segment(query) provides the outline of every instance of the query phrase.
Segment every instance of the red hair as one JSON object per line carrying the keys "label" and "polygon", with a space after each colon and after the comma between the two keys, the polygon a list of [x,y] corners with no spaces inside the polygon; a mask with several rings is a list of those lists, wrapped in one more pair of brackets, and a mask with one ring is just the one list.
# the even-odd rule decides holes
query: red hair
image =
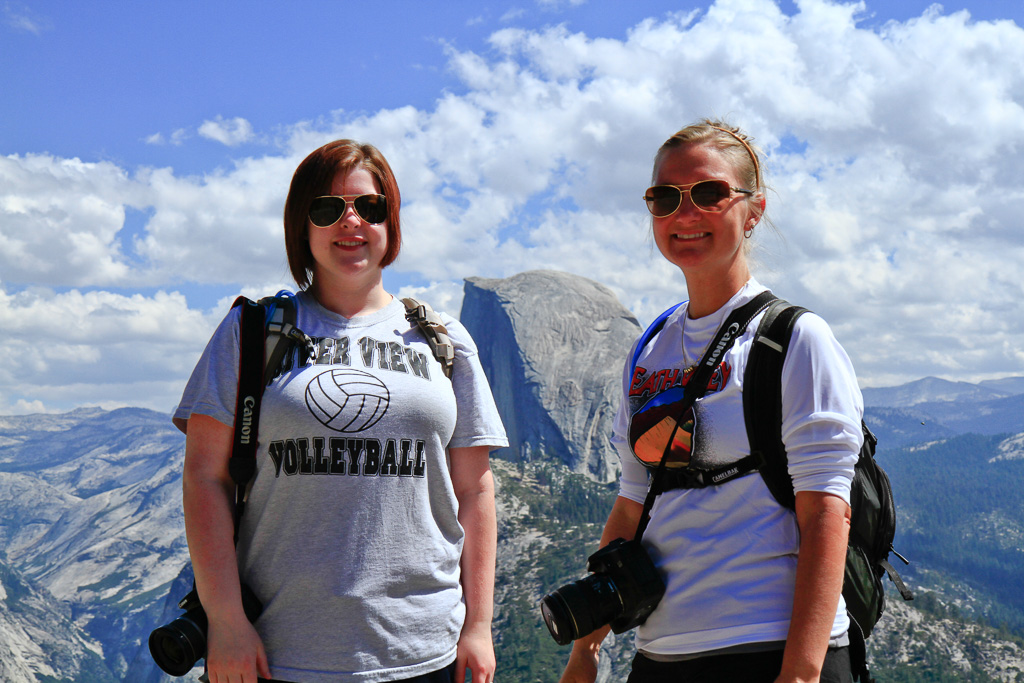
{"label": "red hair", "polygon": [[284,224],[286,248],[291,274],[301,289],[307,289],[312,283],[314,260],[308,241],[308,212],[314,198],[329,194],[333,180],[338,173],[347,173],[358,167],[364,168],[374,176],[387,203],[387,245],[385,253],[379,265],[383,268],[389,265],[397,258],[402,243],[399,217],[401,200],[398,186],[391,167],[378,149],[372,145],[344,139],[326,144],[308,155],[298,166],[293,176],[284,208]]}

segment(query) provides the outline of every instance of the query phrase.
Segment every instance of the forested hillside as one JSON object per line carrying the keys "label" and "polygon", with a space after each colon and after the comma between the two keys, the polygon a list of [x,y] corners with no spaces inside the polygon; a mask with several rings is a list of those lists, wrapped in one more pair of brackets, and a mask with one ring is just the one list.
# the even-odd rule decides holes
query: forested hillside
{"label": "forested hillside", "polygon": [[[890,474],[898,504],[897,549],[913,561],[909,567],[898,567],[918,595],[913,603],[904,603],[895,591],[890,591],[888,611],[869,643],[873,670],[879,681],[906,683],[1024,681],[1024,486],[1024,459],[1019,451],[1020,437],[965,435],[913,447],[879,452],[879,459]],[[494,467],[499,489],[500,519],[499,603],[496,630],[501,671],[514,682],[556,682],[570,648],[557,646],[542,623],[538,603],[542,595],[584,575],[586,559],[595,549],[616,491],[614,485],[601,485],[548,463],[513,464],[498,461]],[[609,638],[602,664],[604,681],[624,681],[632,653],[632,634]]]}
{"label": "forested hillside", "polygon": [[890,476],[899,505],[897,548],[919,566],[956,577],[989,598],[983,610],[965,606],[963,614],[1008,632],[1024,636],[1024,467],[1024,453],[1020,448],[1020,439],[967,434],[930,444],[905,448],[884,454],[882,460]]}

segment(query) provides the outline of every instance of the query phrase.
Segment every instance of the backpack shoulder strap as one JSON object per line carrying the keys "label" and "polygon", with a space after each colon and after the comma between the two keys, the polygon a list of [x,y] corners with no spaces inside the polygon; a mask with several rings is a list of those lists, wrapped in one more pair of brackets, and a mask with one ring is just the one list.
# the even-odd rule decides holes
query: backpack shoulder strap
{"label": "backpack shoulder strap", "polygon": [[275,296],[261,298],[258,303],[265,308],[266,339],[265,344],[265,360],[263,378],[264,386],[268,385],[274,377],[278,374],[282,360],[295,343],[301,343],[311,352],[312,341],[296,326],[297,312],[294,294],[282,289]]}
{"label": "backpack shoulder strap", "polygon": [[439,362],[446,377],[451,378],[453,373],[454,359],[454,346],[448,335],[447,330],[440,317],[426,302],[410,297],[406,297],[401,300],[406,308],[406,318],[411,322],[416,324],[420,330],[426,337],[434,356]]}
{"label": "backpack shoulder strap", "polygon": [[743,394],[744,416],[751,454],[763,461],[759,471],[766,484],[779,504],[790,509],[796,508],[792,479],[789,475],[785,450],[781,436],[782,410],[782,369],[792,332],[797,319],[808,310],[780,299],[772,303],[766,311],[757,329],[744,374]]}
{"label": "backpack shoulder strap", "polygon": [[630,365],[630,376],[634,372],[640,355],[653,336],[663,328],[668,317],[686,301],[675,304],[661,313],[647,328],[639,338],[632,355]]}

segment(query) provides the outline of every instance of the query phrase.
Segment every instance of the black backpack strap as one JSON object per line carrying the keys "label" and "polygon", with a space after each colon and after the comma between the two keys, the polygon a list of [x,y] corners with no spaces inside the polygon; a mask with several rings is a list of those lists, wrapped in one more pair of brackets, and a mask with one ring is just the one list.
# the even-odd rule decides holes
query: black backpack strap
{"label": "black backpack strap", "polygon": [[849,650],[851,665],[851,670],[855,683],[876,683],[871,675],[867,661],[866,640],[864,633],[857,621],[851,615],[848,635],[850,643]]}
{"label": "black backpack strap", "polygon": [[406,308],[406,318],[411,322],[416,324],[420,330],[426,337],[434,356],[439,362],[446,377],[451,378],[453,371],[455,353],[454,346],[449,337],[446,328],[438,314],[426,303],[411,297],[401,299]]}
{"label": "black backpack strap", "polygon": [[241,306],[238,387],[235,413],[233,446],[229,464],[229,473],[235,484],[235,543],[237,539],[239,522],[244,509],[247,486],[255,472],[259,414],[264,386],[263,380],[265,339],[265,307],[244,297],[238,297],[232,306]]}
{"label": "black backpack strap", "polygon": [[789,474],[785,450],[781,437],[782,411],[782,369],[792,332],[797,319],[808,310],[779,299],[768,307],[757,329],[744,374],[743,395],[744,416],[751,454],[763,463],[760,472],[767,486],[779,504],[789,509],[795,509],[795,497],[792,480]]}
{"label": "black backpack strap", "polygon": [[671,470],[665,470],[656,485],[652,481],[652,486],[658,494],[679,488],[694,489],[720,485],[748,474],[760,468],[762,463],[760,457],[749,455],[739,460],[717,468],[705,469],[692,469],[688,467]]}
{"label": "black backpack strap", "polygon": [[[877,561],[884,569],[887,575],[899,592],[904,600],[908,601],[913,600],[913,593],[905,583],[893,565],[889,562],[887,558],[883,557]],[[909,564],[909,561],[893,549],[890,544],[889,552],[900,558],[905,564]]]}

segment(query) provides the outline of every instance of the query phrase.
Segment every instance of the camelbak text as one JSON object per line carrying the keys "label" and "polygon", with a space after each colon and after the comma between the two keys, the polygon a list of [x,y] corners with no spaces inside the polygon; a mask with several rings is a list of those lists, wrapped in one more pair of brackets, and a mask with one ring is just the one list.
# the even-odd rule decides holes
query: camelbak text
{"label": "camelbak text", "polygon": [[725,479],[734,475],[739,472],[739,467],[733,467],[712,477],[712,482],[717,484]]}

